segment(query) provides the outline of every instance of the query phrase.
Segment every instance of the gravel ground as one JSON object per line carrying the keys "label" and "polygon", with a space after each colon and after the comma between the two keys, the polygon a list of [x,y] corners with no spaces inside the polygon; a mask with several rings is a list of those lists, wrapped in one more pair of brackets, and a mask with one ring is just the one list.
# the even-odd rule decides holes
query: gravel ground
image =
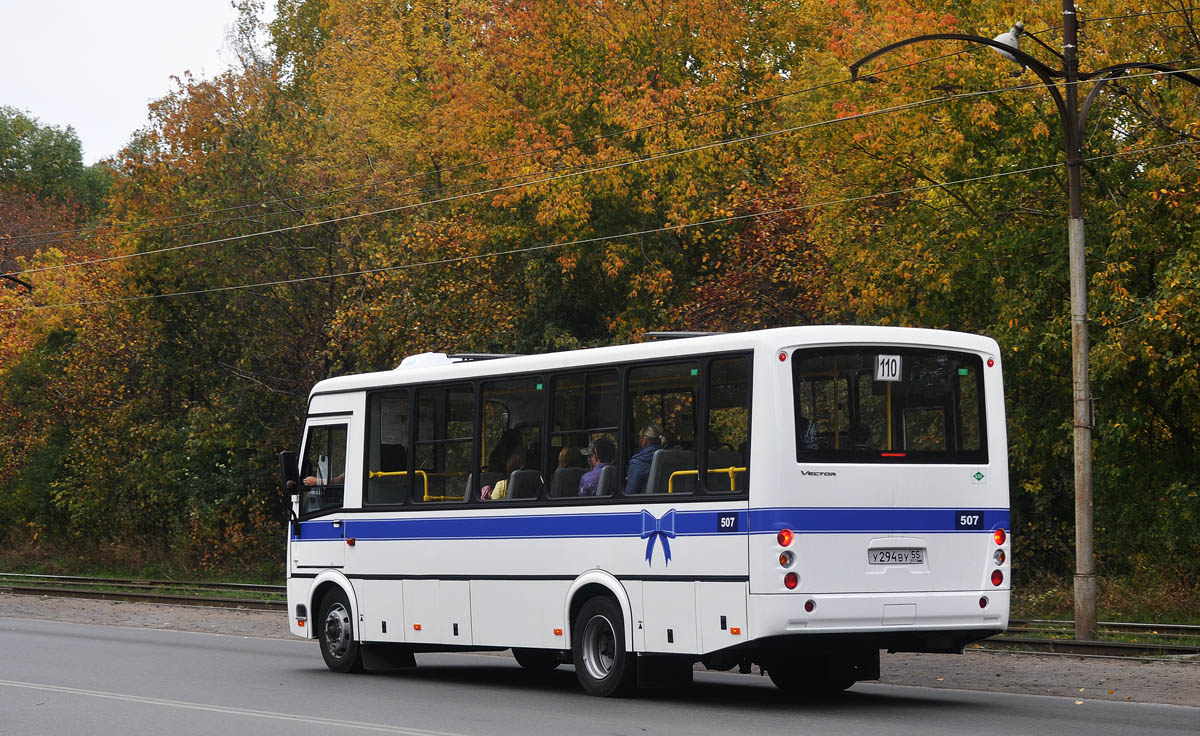
{"label": "gravel ground", "polygon": [[[883,654],[881,682],[886,684],[1073,697],[1078,701],[1107,700],[1168,704],[1200,707],[1200,659],[1193,657],[1166,659],[1134,659],[979,651],[969,650],[965,655],[907,654]],[[291,639],[283,613],[276,612],[32,596],[0,593],[0,617],[43,619],[83,623],[184,630],[239,636]]]}

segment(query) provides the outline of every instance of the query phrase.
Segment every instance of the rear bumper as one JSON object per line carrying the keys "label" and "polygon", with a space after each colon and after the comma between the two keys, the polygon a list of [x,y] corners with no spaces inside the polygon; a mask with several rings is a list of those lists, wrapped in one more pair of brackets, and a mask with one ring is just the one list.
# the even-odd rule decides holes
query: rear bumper
{"label": "rear bumper", "polygon": [[[810,594],[752,594],[748,602],[748,628],[753,639],[834,634],[871,634],[880,647],[904,651],[947,651],[1003,630],[1008,626],[1010,593],[1007,589],[912,593]],[[814,604],[812,612],[805,611],[805,603],[811,600]],[[986,607],[980,607],[981,598],[987,598]]]}

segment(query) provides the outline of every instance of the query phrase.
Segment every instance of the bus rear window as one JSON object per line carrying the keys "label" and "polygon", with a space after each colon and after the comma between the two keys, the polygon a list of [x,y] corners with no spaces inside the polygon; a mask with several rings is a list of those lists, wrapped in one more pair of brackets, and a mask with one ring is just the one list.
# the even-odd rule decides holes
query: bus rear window
{"label": "bus rear window", "polygon": [[793,357],[793,376],[797,462],[987,463],[982,363],[978,355],[943,350],[884,347],[840,348],[797,350]]}

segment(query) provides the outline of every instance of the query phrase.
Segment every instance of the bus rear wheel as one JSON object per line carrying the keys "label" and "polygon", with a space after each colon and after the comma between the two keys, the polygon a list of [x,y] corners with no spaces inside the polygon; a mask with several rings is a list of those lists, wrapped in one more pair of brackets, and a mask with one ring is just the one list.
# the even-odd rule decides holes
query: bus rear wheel
{"label": "bus rear wheel", "polygon": [[590,599],[582,607],[575,619],[572,630],[572,653],[578,679],[586,693],[604,697],[626,694],[632,690],[636,683],[636,662],[633,654],[626,649],[624,624],[620,607],[614,599],[602,596]]}
{"label": "bus rear wheel", "polygon": [[355,639],[350,605],[346,594],[339,588],[334,588],[324,598],[321,604],[318,635],[323,659],[329,669],[338,672],[363,672],[361,647]]}
{"label": "bus rear wheel", "polygon": [[547,672],[557,668],[561,661],[558,650],[543,649],[513,648],[512,652],[515,659],[521,667],[532,672]]}

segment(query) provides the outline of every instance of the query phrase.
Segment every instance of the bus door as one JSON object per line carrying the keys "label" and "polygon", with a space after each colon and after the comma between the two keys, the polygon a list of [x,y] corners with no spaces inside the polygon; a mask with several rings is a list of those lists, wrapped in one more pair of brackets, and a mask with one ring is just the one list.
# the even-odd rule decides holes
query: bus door
{"label": "bus door", "polygon": [[310,572],[321,569],[343,567],[345,558],[345,521],[341,513],[345,486],[349,416],[341,417],[326,417],[310,420],[301,452],[297,501],[293,510],[297,515],[289,540],[291,552],[290,559],[293,572]]}

